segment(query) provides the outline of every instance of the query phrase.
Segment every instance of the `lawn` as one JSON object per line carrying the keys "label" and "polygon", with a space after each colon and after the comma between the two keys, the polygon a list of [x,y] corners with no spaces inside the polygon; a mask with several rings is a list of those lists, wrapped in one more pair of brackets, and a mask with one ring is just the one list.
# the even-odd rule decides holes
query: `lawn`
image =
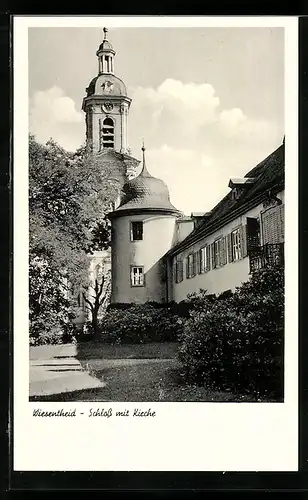
{"label": "lawn", "polygon": [[[235,395],[230,392],[213,391],[206,388],[186,384],[181,375],[180,366],[176,357],[177,343],[157,343],[133,345],[119,345],[115,346],[93,342],[88,342],[76,345],[75,356],[84,371],[89,373],[94,379],[105,383],[100,387],[82,388],[76,390],[42,396],[31,396],[30,401],[75,401],[126,402],[218,402],[253,401],[252,397]],[[57,352],[49,346],[45,346],[45,351]],[[54,356],[61,359],[65,354]]]}
{"label": "lawn", "polygon": [[84,342],[77,344],[77,358],[82,362],[83,360],[100,359],[170,359],[175,358],[178,348],[178,344],[175,342],[136,344],[114,345],[98,342]]}

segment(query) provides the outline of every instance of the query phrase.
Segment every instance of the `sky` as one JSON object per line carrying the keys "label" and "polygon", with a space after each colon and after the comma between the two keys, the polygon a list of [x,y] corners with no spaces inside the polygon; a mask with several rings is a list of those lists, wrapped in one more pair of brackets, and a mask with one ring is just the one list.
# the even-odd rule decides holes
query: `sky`
{"label": "sky", "polygon": [[[144,138],[146,149],[147,167],[151,174],[164,180],[169,187],[172,204],[186,213],[209,211],[229,191],[228,184],[230,177],[241,177],[282,144],[284,132],[284,28],[141,28],[110,28],[108,38],[116,52],[115,72],[126,84],[131,103],[128,128],[128,140],[132,155],[141,160],[141,146]],[[51,137],[67,150],[73,151],[85,142],[85,118],[81,107],[86,87],[98,71],[96,51],[103,38],[102,30],[95,28],[29,28],[29,116],[30,130],[39,142],[44,143]]]}

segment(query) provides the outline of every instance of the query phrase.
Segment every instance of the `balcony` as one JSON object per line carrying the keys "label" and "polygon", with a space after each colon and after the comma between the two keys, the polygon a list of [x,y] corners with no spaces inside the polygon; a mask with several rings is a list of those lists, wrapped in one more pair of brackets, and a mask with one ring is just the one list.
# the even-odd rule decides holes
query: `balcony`
{"label": "balcony", "polygon": [[254,271],[265,267],[272,266],[284,266],[284,243],[278,243],[276,244],[267,244],[263,246],[255,248],[249,252],[250,268],[250,274]]}

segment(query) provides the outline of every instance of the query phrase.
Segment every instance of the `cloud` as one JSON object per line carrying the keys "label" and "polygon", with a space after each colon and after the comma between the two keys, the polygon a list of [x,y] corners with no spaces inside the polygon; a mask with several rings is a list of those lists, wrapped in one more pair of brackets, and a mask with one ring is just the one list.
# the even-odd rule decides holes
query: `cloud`
{"label": "cloud", "polygon": [[157,89],[138,87],[132,90],[131,122],[135,124],[138,129],[143,129],[150,143],[156,147],[160,147],[163,142],[173,147],[187,146],[197,148],[206,143],[217,143],[238,138],[244,143],[253,141],[267,143],[276,139],[277,129],[274,123],[261,119],[252,118],[245,115],[244,111],[239,108],[223,109],[219,98],[216,94],[214,87],[208,83],[185,83],[172,79],[166,79]]}
{"label": "cloud", "polygon": [[167,184],[170,193],[171,201],[175,206],[187,214],[189,214],[193,211],[206,211],[218,202],[217,191],[228,191],[225,173],[220,167],[212,158],[201,151],[181,148],[176,149],[165,144],[160,147],[146,150],[146,157],[148,169],[152,175],[161,179]]}
{"label": "cloud", "polygon": [[[45,142],[51,137],[60,144],[67,149],[72,150],[76,149],[84,140],[84,117],[82,113],[76,110],[75,103],[71,98],[65,95],[63,90],[56,86],[43,91],[38,91],[34,93],[33,97],[30,101],[30,130],[36,137],[39,142]],[[82,129],[82,134],[79,133]]]}
{"label": "cloud", "polygon": [[271,139],[277,134],[276,125],[265,120],[257,119],[250,119],[245,115],[241,109],[237,108],[220,111],[220,123],[224,133],[229,136],[233,136],[241,137],[243,141],[251,140],[264,141]]}
{"label": "cloud", "polygon": [[240,107],[224,108],[212,85],[205,83],[186,83],[168,78],[155,89],[138,87],[131,90],[132,104],[129,116],[131,143],[133,154],[140,150],[141,138],[144,137],[147,150],[147,165],[153,175],[164,180],[169,188],[172,201],[178,208],[189,214],[193,211],[208,211],[229,191],[228,182],[230,177],[245,175],[248,171],[277,147],[282,139],[277,124],[258,117],[249,117]]}
{"label": "cloud", "polygon": [[[172,79],[167,79],[155,89],[139,87],[132,89],[129,94],[132,98],[128,129],[132,154],[139,158],[142,137],[145,141],[148,168],[153,175],[164,180],[170,189],[171,199],[175,206],[187,213],[210,210],[228,190],[228,181],[230,177],[243,175],[276,148],[282,140],[277,124],[258,117],[247,116],[244,111],[238,107],[224,108],[213,86],[208,83],[185,83]],[[30,128],[40,142],[45,142],[51,137],[68,150],[73,151],[85,141],[85,126],[83,113],[77,111],[73,100],[58,87],[53,87],[47,90],[35,92],[30,104]]]}

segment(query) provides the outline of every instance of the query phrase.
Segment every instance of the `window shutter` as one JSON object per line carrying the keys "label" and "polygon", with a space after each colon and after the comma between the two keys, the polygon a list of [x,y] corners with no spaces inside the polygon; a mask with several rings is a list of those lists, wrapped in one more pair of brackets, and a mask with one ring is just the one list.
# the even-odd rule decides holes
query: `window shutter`
{"label": "window shutter", "polygon": [[180,267],[180,271],[179,282],[183,281],[183,261],[182,259],[179,263]]}
{"label": "window shutter", "polygon": [[228,262],[232,262],[233,260],[232,242],[232,235],[230,232],[227,236],[227,240],[228,254]]}
{"label": "window shutter", "polygon": [[223,239],[223,265],[227,264],[227,237],[226,235]]}
{"label": "window shutter", "polygon": [[196,274],[196,264],[197,256],[197,252],[194,252],[192,255],[192,276],[195,276]]}
{"label": "window shutter", "polygon": [[272,244],[279,243],[281,238],[280,209],[281,205],[269,209],[261,215],[262,219],[263,245],[267,244]]}
{"label": "window shutter", "polygon": [[222,237],[219,241],[219,265],[223,265],[224,261],[224,240]]}
{"label": "window shutter", "polygon": [[210,245],[207,245],[206,248],[206,271],[209,271],[210,269]]}
{"label": "window shutter", "polygon": [[211,245],[211,255],[212,269],[214,269],[216,267],[215,262],[215,245],[213,242]]}
{"label": "window shutter", "polygon": [[200,250],[196,252],[196,273],[199,274],[200,274],[201,270],[201,250]]}
{"label": "window shutter", "polygon": [[189,255],[186,259],[186,278],[189,278]]}
{"label": "window shutter", "polygon": [[284,227],[285,223],[284,216],[284,205],[279,205],[278,215],[279,231],[279,243],[285,242],[284,241]]}
{"label": "window shutter", "polygon": [[247,256],[247,225],[242,225],[240,229],[240,234],[241,248],[241,252],[242,258],[248,257]]}
{"label": "window shutter", "polygon": [[178,263],[175,259],[173,262],[173,279],[177,284],[178,280]]}

